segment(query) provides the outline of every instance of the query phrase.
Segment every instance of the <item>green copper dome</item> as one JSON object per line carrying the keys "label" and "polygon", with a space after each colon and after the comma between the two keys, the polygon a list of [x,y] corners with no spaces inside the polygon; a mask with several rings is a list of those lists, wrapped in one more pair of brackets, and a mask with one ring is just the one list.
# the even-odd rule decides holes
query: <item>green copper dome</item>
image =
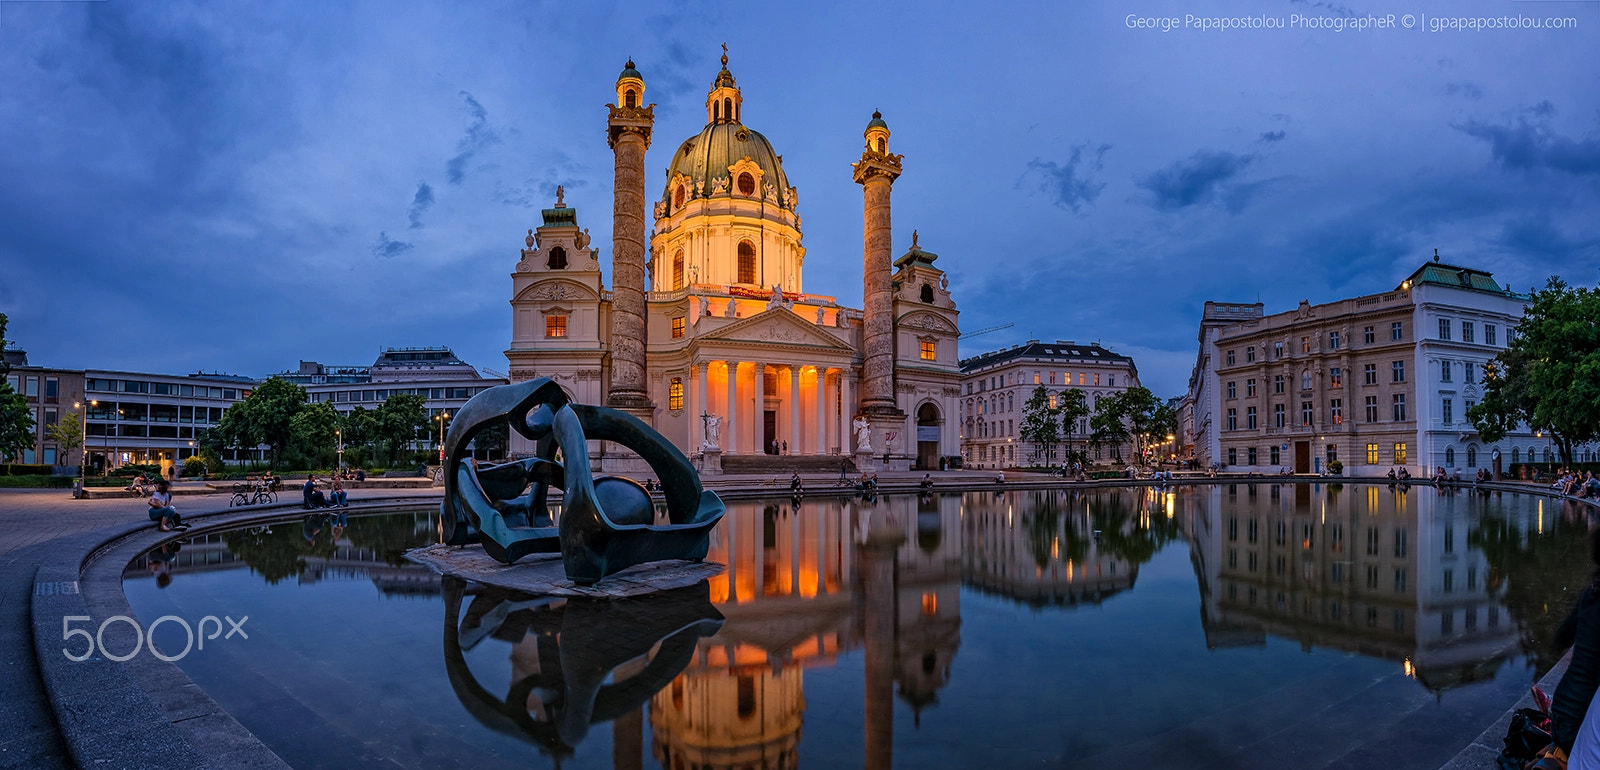
{"label": "green copper dome", "polygon": [[[680,173],[688,177],[692,184],[704,179],[702,197],[714,197],[714,179],[730,177],[728,168],[747,156],[763,171],[762,187],[769,182],[777,189],[780,206],[789,185],[779,157],[765,136],[737,122],[710,123],[697,135],[683,142],[675,153],[669,167],[662,200],[671,201],[673,179]],[[737,190],[737,180],[728,179],[726,188],[720,195],[726,195]],[[758,189],[755,196],[761,197],[765,191]]]}
{"label": "green copper dome", "polygon": [[872,117],[867,126],[869,129],[875,127],[889,129],[886,123],[882,118],[881,113],[875,110]]}
{"label": "green copper dome", "polygon": [[631,57],[626,61],[625,68],[618,77],[618,81],[630,78],[642,80],[642,76],[637,70]]}

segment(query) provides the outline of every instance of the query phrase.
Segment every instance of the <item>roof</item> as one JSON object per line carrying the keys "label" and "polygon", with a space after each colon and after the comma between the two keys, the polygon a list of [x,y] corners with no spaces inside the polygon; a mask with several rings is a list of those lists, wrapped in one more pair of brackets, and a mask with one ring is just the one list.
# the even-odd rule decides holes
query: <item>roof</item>
{"label": "roof", "polygon": [[[789,186],[780,158],[764,135],[736,121],[707,124],[699,134],[684,141],[675,153],[668,169],[662,200],[671,200],[672,181],[679,172],[697,183],[704,181],[703,194],[709,197],[713,192],[713,179],[729,177],[729,167],[748,156],[763,171],[763,182],[771,182],[780,193],[780,204]],[[729,178],[723,195],[734,195],[737,184]]]}
{"label": "roof", "polygon": [[642,76],[637,70],[631,56],[626,62],[624,70],[619,74],[618,81],[626,79],[633,79],[642,80]]}
{"label": "roof", "polygon": [[1414,272],[1397,288],[1404,289],[1427,285],[1432,285],[1528,299],[1527,295],[1520,295],[1498,284],[1489,272],[1441,262],[1436,252],[1432,261],[1425,264]]}
{"label": "roof", "polygon": [[1069,341],[1059,341],[1048,343],[1032,340],[1024,344],[963,359],[960,364],[963,373],[991,366],[1015,359],[1042,359],[1050,361],[1072,361],[1115,364],[1124,363],[1133,366],[1133,358],[1106,349],[1097,343],[1081,344]]}
{"label": "roof", "polygon": [[882,128],[886,130],[888,129],[887,123],[883,120],[880,112],[875,110],[871,119],[868,124],[868,129],[875,128]]}

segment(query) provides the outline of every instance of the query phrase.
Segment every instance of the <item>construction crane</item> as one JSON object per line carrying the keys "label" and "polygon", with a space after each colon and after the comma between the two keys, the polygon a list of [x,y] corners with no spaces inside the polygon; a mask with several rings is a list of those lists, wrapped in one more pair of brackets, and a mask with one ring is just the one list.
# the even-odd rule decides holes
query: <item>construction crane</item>
{"label": "construction crane", "polygon": [[1012,321],[1007,323],[988,327],[960,335],[958,339],[962,340],[986,334],[1005,329],[1010,328],[1015,325]]}

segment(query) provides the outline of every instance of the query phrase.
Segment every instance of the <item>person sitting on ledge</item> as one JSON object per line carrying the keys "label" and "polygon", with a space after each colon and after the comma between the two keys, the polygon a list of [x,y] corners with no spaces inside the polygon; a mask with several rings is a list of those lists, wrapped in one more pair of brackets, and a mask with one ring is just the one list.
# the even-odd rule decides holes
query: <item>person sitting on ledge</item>
{"label": "person sitting on ledge", "polygon": [[348,496],[339,477],[335,476],[331,481],[329,497],[329,502],[331,506],[342,507],[348,507]]}
{"label": "person sitting on ledge", "polygon": [[1397,474],[1395,468],[1391,467],[1387,474],[1387,478],[1392,481],[1397,479]]}
{"label": "person sitting on ledge", "polygon": [[155,490],[147,500],[150,520],[159,522],[159,529],[164,532],[174,530],[187,530],[190,526],[183,523],[178,513],[171,504],[171,496],[169,482],[164,479],[160,479],[156,483]]}
{"label": "person sitting on ledge", "polygon": [[306,508],[328,508],[329,504],[322,492],[317,487],[317,477],[313,474],[308,477],[307,483],[303,486],[303,503]]}
{"label": "person sitting on ledge", "polygon": [[998,484],[1003,484],[1005,481],[1005,477],[1003,471],[997,473],[994,478],[994,482]]}
{"label": "person sitting on ledge", "polygon": [[920,483],[921,488],[924,490],[931,490],[933,486],[930,474],[925,472]]}
{"label": "person sitting on ledge", "polygon": [[[1596,568],[1571,611],[1555,633],[1552,648],[1556,652],[1572,649],[1571,662],[1555,691],[1551,708],[1553,742],[1566,756],[1574,753],[1574,745],[1600,682],[1600,530],[1590,536],[1591,557]],[[1584,754],[1596,753],[1595,747],[1586,745]],[[1572,767],[1593,765],[1579,764]]]}

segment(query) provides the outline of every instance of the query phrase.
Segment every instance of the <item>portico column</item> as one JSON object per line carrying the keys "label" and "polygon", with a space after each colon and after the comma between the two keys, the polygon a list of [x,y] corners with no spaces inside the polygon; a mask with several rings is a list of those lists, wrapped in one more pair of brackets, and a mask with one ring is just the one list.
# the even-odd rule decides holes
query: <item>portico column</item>
{"label": "portico column", "polygon": [[753,363],[753,380],[754,386],[751,427],[753,444],[757,447],[757,453],[764,453],[768,451],[764,435],[764,393],[765,363]]}
{"label": "portico column", "polygon": [[788,433],[793,440],[791,451],[797,454],[801,452],[800,444],[802,433],[800,426],[800,366],[791,364],[790,403],[790,424]]}
{"label": "portico column", "polygon": [[828,424],[826,416],[827,369],[819,365],[816,369],[816,375],[814,391],[815,401],[815,436],[812,454],[819,455],[825,454],[828,432]]}
{"label": "portico column", "polygon": [[735,418],[737,410],[737,373],[739,362],[728,359],[726,363],[727,375],[727,394],[726,413],[724,417],[723,438],[725,454],[731,455],[735,453],[737,445],[737,423]]}
{"label": "portico column", "polygon": [[[709,404],[707,400],[708,392],[707,380],[709,369],[709,362],[703,361],[696,364],[696,374],[697,378],[696,389],[696,404],[700,414],[709,413]],[[704,445],[708,436],[705,435],[705,421],[693,414],[690,418],[699,420],[701,426],[698,432],[702,441],[695,448]]]}

